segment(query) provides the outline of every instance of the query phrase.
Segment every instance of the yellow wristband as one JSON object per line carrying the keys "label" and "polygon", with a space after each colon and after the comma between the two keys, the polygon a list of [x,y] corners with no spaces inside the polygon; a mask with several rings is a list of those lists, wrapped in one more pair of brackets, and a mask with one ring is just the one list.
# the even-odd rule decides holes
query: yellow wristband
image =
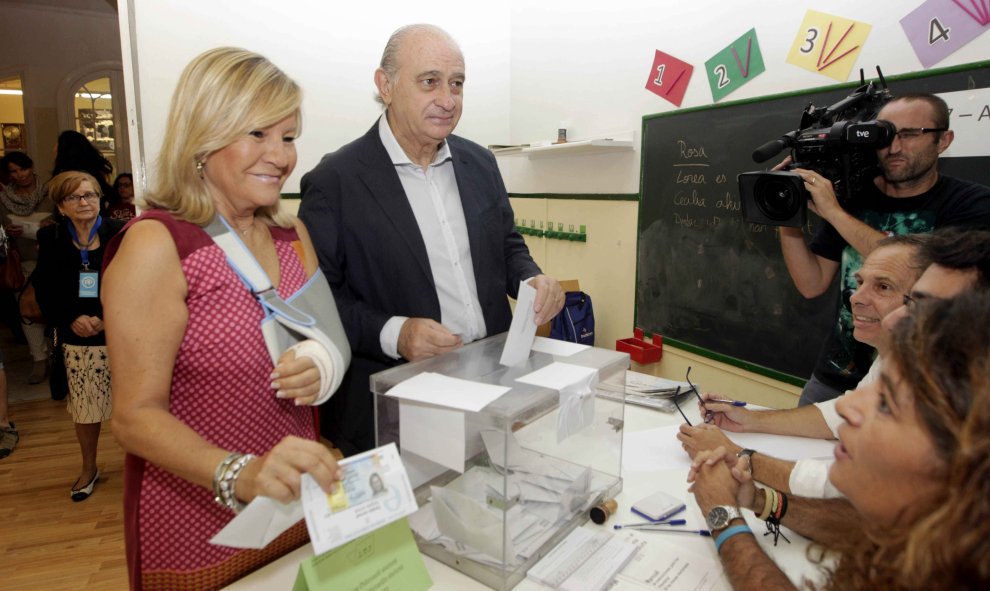
{"label": "yellow wristband", "polygon": [[764,506],[762,512],[757,516],[761,520],[766,520],[770,516],[772,511],[773,499],[772,494],[775,489],[764,489],[765,497],[765,501]]}

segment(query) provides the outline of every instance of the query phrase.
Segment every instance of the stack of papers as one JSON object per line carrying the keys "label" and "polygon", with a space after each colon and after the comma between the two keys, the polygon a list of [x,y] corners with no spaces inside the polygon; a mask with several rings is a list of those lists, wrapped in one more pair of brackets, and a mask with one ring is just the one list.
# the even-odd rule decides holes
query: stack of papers
{"label": "stack of papers", "polygon": [[569,591],[599,591],[606,588],[619,571],[623,569],[639,549],[637,545],[624,540],[606,531],[598,531],[582,527],[574,530],[545,557],[527,572],[527,577],[541,584],[557,589]]}
{"label": "stack of papers", "polygon": [[625,383],[609,382],[600,382],[597,386],[596,392],[597,396],[612,400],[623,400],[627,403],[671,413],[675,412],[676,408],[672,400],[675,393],[679,395],[678,402],[682,402],[684,396],[690,394],[694,391],[691,385],[685,381],[676,381],[628,370],[625,375]]}

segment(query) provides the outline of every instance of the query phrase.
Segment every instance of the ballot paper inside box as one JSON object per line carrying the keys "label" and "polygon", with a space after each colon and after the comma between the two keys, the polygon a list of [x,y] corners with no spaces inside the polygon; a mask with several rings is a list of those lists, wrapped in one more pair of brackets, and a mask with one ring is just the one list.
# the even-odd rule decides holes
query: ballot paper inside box
{"label": "ballot paper inside box", "polygon": [[590,347],[566,356],[535,352],[521,365],[507,368],[499,364],[505,334],[470,344],[448,355],[400,366],[372,376],[378,444],[397,443],[420,509],[408,518],[421,551],[495,589],[510,589],[525,577],[527,570],[576,527],[587,521],[590,507],[619,493],[624,404],[621,400],[598,398],[594,393],[597,382],[622,383],[630,361],[626,354]]}

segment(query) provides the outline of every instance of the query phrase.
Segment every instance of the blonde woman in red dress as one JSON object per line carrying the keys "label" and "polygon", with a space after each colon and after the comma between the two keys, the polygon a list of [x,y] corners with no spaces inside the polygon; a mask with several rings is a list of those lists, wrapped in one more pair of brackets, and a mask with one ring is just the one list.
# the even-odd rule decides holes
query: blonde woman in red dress
{"label": "blonde woman in red dress", "polygon": [[141,206],[147,212],[131,221],[109,250],[103,293],[114,396],[113,432],[127,453],[125,469],[125,538],[131,589],[218,589],[305,543],[309,539],[302,521],[260,551],[214,546],[207,541],[232,519],[241,505],[263,495],[285,503],[299,498],[301,474],[308,473],[329,493],[342,476],[331,452],[318,441],[313,404],[320,390],[320,374],[312,359],[285,352],[273,369],[259,325],[263,315],[259,303],[227,263],[224,253],[203,229],[219,215],[254,255],[283,299],[291,297],[317,271],[318,263],[306,229],[293,217],[279,211],[280,189],[296,164],[295,139],[299,132],[301,94],[297,85],[264,57],[239,49],[223,48],[204,52],[185,68],[174,94],[154,187]]}

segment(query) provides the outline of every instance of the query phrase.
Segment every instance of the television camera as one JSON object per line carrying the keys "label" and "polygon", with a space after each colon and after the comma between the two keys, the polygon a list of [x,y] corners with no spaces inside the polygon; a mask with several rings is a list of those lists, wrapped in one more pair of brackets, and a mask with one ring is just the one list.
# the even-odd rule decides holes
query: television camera
{"label": "television camera", "polygon": [[761,146],[752,153],[755,162],[764,162],[789,147],[792,160],[786,170],[746,172],[738,175],[742,213],[745,221],[768,225],[801,227],[807,222],[807,201],[810,197],[800,176],[789,170],[795,168],[811,169],[831,180],[840,204],[846,204],[859,188],[879,174],[879,166],[875,151],[891,144],[896,132],[893,124],[875,118],[880,109],[892,98],[882,73],[877,66],[878,79],[867,83],[861,69],[860,73],[861,85],[849,96],[826,108],[819,108],[810,103],[803,113],[799,128]]}

